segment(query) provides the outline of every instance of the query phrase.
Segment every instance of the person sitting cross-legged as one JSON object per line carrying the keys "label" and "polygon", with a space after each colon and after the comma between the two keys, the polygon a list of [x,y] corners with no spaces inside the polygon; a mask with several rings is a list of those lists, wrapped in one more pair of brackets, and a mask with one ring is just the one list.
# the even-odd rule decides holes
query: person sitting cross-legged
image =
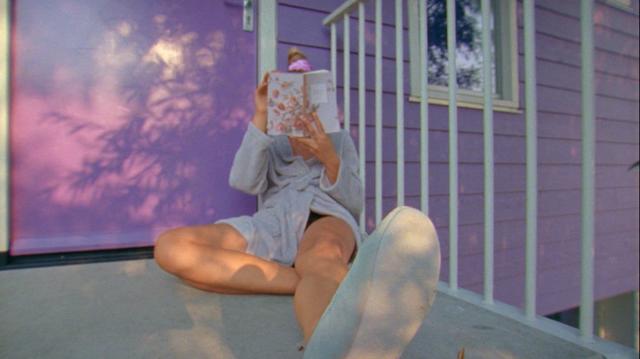
{"label": "person sitting cross-legged", "polygon": [[[304,358],[398,358],[417,331],[434,300],[440,267],[440,251],[436,232],[430,220],[421,212],[408,207],[399,207],[388,214],[372,234],[364,240],[355,219],[359,217],[363,204],[357,152],[348,131],[327,134],[315,113],[302,119],[307,137],[269,136],[266,132],[268,74],[255,90],[255,114],[236,153],[230,173],[230,186],[261,197],[262,205],[255,214],[219,220],[213,224],[176,228],[163,233],[156,239],[154,257],[159,266],[195,288],[223,294],[285,294],[294,296],[294,308],[304,341]],[[291,62],[308,69],[298,56]]]}

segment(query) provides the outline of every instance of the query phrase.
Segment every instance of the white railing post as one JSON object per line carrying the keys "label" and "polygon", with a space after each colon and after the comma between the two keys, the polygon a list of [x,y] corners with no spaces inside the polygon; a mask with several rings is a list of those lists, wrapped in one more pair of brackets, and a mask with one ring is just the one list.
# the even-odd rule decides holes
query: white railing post
{"label": "white railing post", "polygon": [[458,288],[458,180],[458,154],[457,145],[458,141],[457,116],[457,103],[456,99],[457,93],[456,47],[456,27],[455,0],[447,0],[447,30],[448,64],[449,110],[449,212],[450,256],[449,260],[450,268],[450,288],[454,290]]}
{"label": "white railing post", "polygon": [[582,206],[581,211],[582,223],[581,271],[582,275],[580,317],[580,331],[583,338],[588,341],[593,341],[594,281],[594,196],[595,180],[595,134],[594,121],[595,111],[594,107],[595,101],[593,80],[594,76],[593,53],[593,0],[581,0],[581,48],[582,66],[581,70],[582,80]]}
{"label": "white railing post", "polygon": [[380,223],[382,215],[382,104],[382,15],[382,0],[376,0],[375,7],[375,112],[375,178],[375,219],[376,225]]}
{"label": "white railing post", "polygon": [[[358,85],[359,103],[359,143],[360,177],[363,196],[363,203],[366,203],[366,183],[365,179],[366,173],[366,148],[365,144],[366,128],[366,107],[365,68],[365,12],[364,3],[360,2],[358,6],[358,57],[359,81]],[[366,206],[363,207],[360,217],[360,227],[362,231],[366,231]]]}
{"label": "white railing post", "polygon": [[333,82],[336,87],[337,85],[336,73],[337,71],[337,33],[335,21],[330,24],[330,50],[331,70],[333,78]]}
{"label": "white railing post", "polygon": [[525,79],[526,157],[526,245],[525,300],[525,309],[526,317],[533,320],[536,314],[536,281],[537,259],[537,113],[535,55],[535,12],[533,0],[524,0],[524,7]]}
{"label": "white railing post", "polygon": [[[0,208],[0,256],[8,254],[10,237],[9,228],[10,206],[9,208],[10,185],[9,181],[10,165],[9,131],[10,99],[10,24],[10,7],[11,1],[7,0],[0,0],[0,167]],[[0,257],[0,261],[4,261],[3,257]]]}
{"label": "white railing post", "polygon": [[484,231],[484,297],[486,302],[490,304],[493,303],[494,282],[494,160],[493,137],[493,85],[492,66],[493,62],[490,32],[491,28],[490,0],[482,0],[482,40],[483,62],[484,108],[483,112],[484,126],[483,134],[484,138],[484,217],[485,224]]}
{"label": "white railing post", "polygon": [[396,134],[397,156],[397,206],[403,206],[405,197],[404,190],[404,132],[404,81],[403,68],[404,64],[403,55],[403,0],[396,0],[395,5],[395,34],[396,56]]}
{"label": "white railing post", "polygon": [[428,106],[428,74],[427,70],[428,62],[428,52],[427,5],[425,0],[420,0],[419,5],[419,23],[420,63],[420,110],[421,122],[420,127],[421,135],[420,147],[421,155],[420,174],[421,184],[421,209],[425,214],[429,215],[429,184],[428,175],[429,153],[428,141],[429,129]]}
{"label": "white railing post", "polygon": [[344,117],[344,127],[350,134],[350,76],[351,72],[350,63],[350,34],[349,13],[345,13],[343,17],[344,21],[343,30],[343,85],[344,112],[343,110]]}

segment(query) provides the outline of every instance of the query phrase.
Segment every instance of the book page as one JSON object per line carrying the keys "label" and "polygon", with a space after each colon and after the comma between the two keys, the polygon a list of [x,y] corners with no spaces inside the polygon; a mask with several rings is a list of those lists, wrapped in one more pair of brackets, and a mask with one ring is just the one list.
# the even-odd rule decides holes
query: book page
{"label": "book page", "polygon": [[323,70],[304,73],[305,79],[309,111],[316,111],[327,133],[336,132],[340,132],[340,125],[338,116],[336,88],[333,82],[331,71]]}
{"label": "book page", "polygon": [[309,84],[309,101],[316,104],[327,103],[328,101],[328,91],[327,84],[323,82],[319,83]]}

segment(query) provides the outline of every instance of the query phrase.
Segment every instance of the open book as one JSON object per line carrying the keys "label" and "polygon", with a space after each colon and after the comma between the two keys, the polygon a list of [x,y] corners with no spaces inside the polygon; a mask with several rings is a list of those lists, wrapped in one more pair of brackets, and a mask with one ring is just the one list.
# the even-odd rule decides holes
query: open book
{"label": "open book", "polygon": [[326,69],[302,73],[292,72],[270,72],[268,87],[268,114],[267,135],[284,135],[300,137],[304,136],[304,126],[299,120],[301,116],[315,111],[322,123],[327,133],[340,131],[337,106],[336,91],[331,72]]}

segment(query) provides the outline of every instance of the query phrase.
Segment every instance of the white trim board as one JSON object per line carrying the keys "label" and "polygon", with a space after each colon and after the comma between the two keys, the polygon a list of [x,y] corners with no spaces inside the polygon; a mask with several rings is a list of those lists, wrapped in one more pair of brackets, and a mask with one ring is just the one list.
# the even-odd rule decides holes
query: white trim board
{"label": "white trim board", "polygon": [[[259,83],[266,72],[277,68],[277,6],[277,0],[262,0],[258,2],[258,30],[256,38],[257,44],[257,66],[256,83]],[[257,206],[258,209],[262,207],[262,198],[258,195]]]}
{"label": "white trim board", "polygon": [[263,75],[268,71],[276,69],[277,65],[277,0],[262,0],[258,2],[258,26],[257,39],[258,45],[257,70],[257,81],[261,80]]}

